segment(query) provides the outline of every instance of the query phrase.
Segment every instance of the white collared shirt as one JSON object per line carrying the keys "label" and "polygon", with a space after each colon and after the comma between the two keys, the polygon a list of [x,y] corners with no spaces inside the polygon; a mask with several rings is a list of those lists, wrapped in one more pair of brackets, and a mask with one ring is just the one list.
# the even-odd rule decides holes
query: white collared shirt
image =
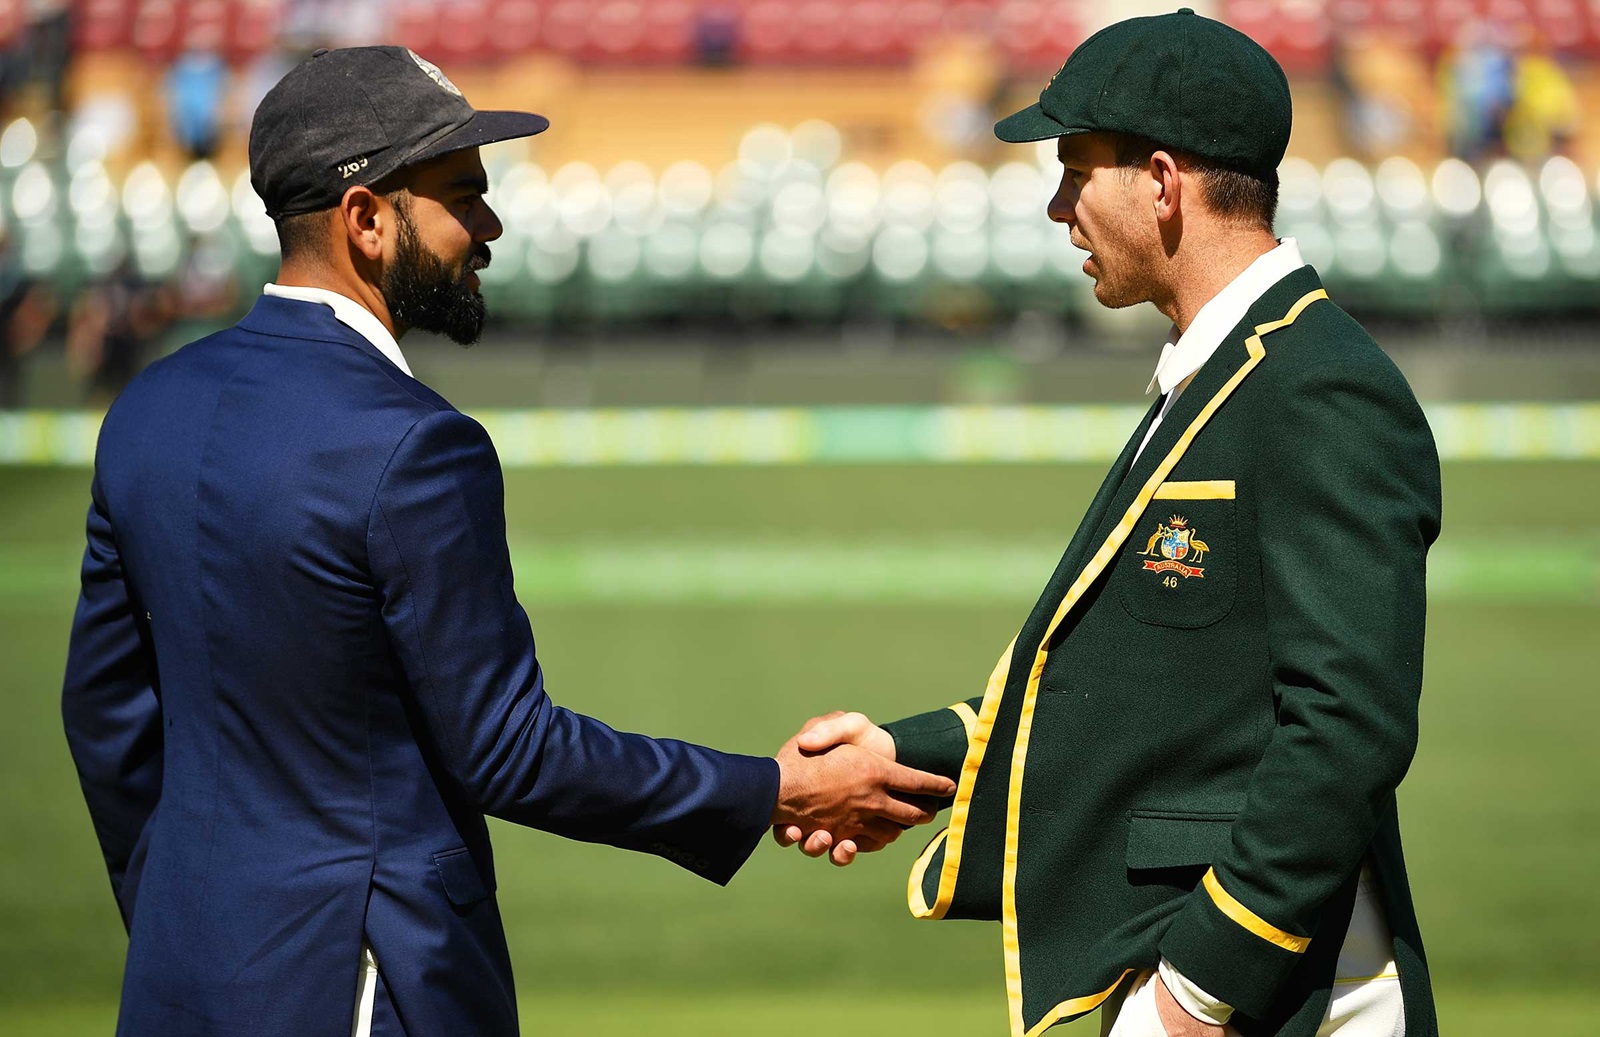
{"label": "white collared shirt", "polygon": [[1188,379],[1201,368],[1257,301],[1282,279],[1305,264],[1294,238],[1283,238],[1277,247],[1259,257],[1199,310],[1186,331],[1181,334],[1173,327],[1146,391],[1147,395],[1159,387],[1165,398],[1134,458],[1135,463],[1175,403]]}
{"label": "white collared shirt", "polygon": [[414,377],[395,338],[376,316],[356,301],[333,291],[316,287],[290,286],[268,283],[263,287],[263,294],[283,298],[326,305],[332,309],[335,317],[367,340],[406,375]]}

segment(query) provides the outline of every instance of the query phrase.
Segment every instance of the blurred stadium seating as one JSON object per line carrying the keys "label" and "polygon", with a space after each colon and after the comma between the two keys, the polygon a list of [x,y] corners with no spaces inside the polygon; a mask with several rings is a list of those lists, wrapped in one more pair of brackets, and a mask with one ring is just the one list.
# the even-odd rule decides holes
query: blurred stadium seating
{"label": "blurred stadium seating", "polygon": [[[497,313],[514,318],[655,319],[691,313],[829,319],[860,313],[962,322],[1033,310],[1071,314],[1091,304],[1079,253],[1042,214],[1057,173],[1051,146],[991,170],[963,160],[936,168],[911,160],[878,169],[842,158],[840,133],[815,120],[790,129],[763,124],[745,134],[734,159],[718,168],[683,160],[658,171],[636,160],[602,170],[581,161],[548,168],[510,153],[491,153],[492,197],[507,227],[484,278]],[[1460,306],[1502,315],[1593,310],[1600,299],[1600,243],[1595,210],[1596,183],[1572,160],[1558,155],[1531,170],[1509,160],[1491,164],[1483,174],[1453,157],[1427,168],[1395,155],[1373,169],[1346,157],[1318,166],[1294,157],[1283,164],[1279,232],[1294,236],[1343,301],[1369,314],[1420,315]],[[195,162],[169,176],[153,162],[138,163],[116,180],[98,160],[68,168],[39,159],[37,129],[18,119],[0,131],[0,219],[14,237],[27,273],[66,290],[111,271],[128,256],[147,280],[169,278],[203,243],[207,262],[227,264],[247,293],[276,270],[276,237],[243,170],[226,177],[210,162]]]}
{"label": "blurred stadium seating", "polygon": [[[73,340],[74,303],[121,278],[163,299],[161,348],[239,314],[276,270],[276,236],[248,182],[245,136],[256,102],[293,63],[316,47],[399,41],[438,62],[480,108],[529,107],[551,116],[553,132],[487,150],[491,197],[507,228],[482,279],[498,324],[580,329],[796,324],[804,328],[890,322],[961,332],[1024,322],[1065,339],[1061,321],[1131,338],[1150,329],[1105,321],[1065,230],[1043,218],[1059,170],[1050,148],[997,144],[992,120],[1026,103],[1075,45],[1108,20],[1168,5],[1100,0],[60,0],[0,1],[0,274],[51,325],[41,356]],[[1252,33],[1283,61],[1295,95],[1295,129],[1282,175],[1279,233],[1296,237],[1341,303],[1363,317],[1438,324],[1555,325],[1600,311],[1600,121],[1582,115],[1600,109],[1600,0],[1195,0],[1195,6]],[[1515,112],[1468,111],[1485,73],[1537,102]],[[202,108],[199,129],[179,130],[177,68],[189,66],[186,102]],[[94,364],[67,356],[75,379]]]}

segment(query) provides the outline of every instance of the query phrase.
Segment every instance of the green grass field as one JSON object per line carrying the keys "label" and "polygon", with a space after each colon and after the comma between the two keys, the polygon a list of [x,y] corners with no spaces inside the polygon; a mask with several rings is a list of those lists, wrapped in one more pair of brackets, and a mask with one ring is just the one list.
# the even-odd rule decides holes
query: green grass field
{"label": "green grass field", "polygon": [[[809,714],[840,706],[888,719],[976,694],[1078,519],[1100,473],[1092,466],[529,469],[508,474],[508,509],[520,581],[556,700],[625,727],[768,754]],[[1447,466],[1445,535],[1437,551],[1421,750],[1400,797],[1414,885],[1449,1036],[1599,1033],[1600,901],[1593,893],[1600,853],[1595,633],[1600,627],[1600,466],[1575,463]],[[766,846],[725,891],[658,860],[499,826],[496,835],[500,891],[529,1034],[800,1035],[841,1028],[853,1033],[999,1035],[1006,1031],[998,927],[912,921],[903,904],[905,874],[924,832],[844,871]],[[57,702],[87,490],[86,470],[0,468],[0,673],[9,710],[0,738],[0,1034],[110,1034],[125,945],[60,730]]]}

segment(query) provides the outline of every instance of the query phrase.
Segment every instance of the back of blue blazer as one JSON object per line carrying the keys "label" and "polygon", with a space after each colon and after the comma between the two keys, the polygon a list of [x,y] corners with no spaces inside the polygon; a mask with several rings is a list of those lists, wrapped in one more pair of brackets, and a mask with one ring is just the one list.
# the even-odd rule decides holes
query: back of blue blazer
{"label": "back of blue blazer", "polygon": [[363,939],[379,960],[387,1001],[407,1034],[515,1034],[518,1021],[484,815],[665,857],[718,883],[728,882],[764,832],[778,788],[775,762],[620,732],[554,705],[546,695],[528,620],[513,594],[499,464],[484,429],[392,364],[322,305],[264,296],[241,323],[152,365],[115,403],[102,429],[62,704],[68,738],[130,940],[118,1033],[132,1035],[349,1034]]}

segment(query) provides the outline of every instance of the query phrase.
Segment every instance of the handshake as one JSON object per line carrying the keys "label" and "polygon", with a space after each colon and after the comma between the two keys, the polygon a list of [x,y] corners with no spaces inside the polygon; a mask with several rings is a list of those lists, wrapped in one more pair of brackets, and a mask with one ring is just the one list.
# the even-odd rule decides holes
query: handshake
{"label": "handshake", "polygon": [[859,852],[871,852],[887,846],[909,827],[931,822],[945,801],[955,794],[956,784],[947,778],[896,764],[893,736],[860,713],[835,712],[812,719],[775,754],[781,773],[779,794],[772,816],[773,836],[781,846],[800,845],[802,852],[815,858],[827,854],[834,865],[847,866]]}

